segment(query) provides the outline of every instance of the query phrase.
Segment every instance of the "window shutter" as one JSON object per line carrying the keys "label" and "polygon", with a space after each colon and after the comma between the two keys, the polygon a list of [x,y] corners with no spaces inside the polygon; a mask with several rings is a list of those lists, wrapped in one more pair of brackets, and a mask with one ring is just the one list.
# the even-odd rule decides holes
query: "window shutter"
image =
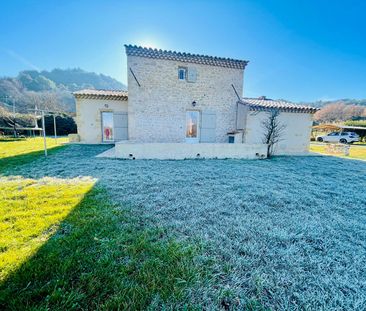
{"label": "window shutter", "polygon": [[128,138],[128,116],[126,112],[114,112],[114,137],[115,141],[127,140]]}
{"label": "window shutter", "polygon": [[236,129],[239,130],[243,130],[246,128],[246,124],[248,109],[248,105],[243,104],[238,102],[237,105],[237,110]]}
{"label": "window shutter", "polygon": [[189,67],[187,71],[188,71],[187,74],[187,81],[190,82],[196,82],[197,78],[197,72],[196,68],[190,67]]}
{"label": "window shutter", "polygon": [[212,112],[202,112],[201,125],[201,139],[200,139],[202,143],[214,143],[216,140],[216,113]]}

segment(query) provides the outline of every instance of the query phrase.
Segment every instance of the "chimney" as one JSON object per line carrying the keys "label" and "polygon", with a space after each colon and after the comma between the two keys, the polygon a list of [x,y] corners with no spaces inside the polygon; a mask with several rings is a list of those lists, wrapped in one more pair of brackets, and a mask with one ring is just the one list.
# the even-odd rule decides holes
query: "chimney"
{"label": "chimney", "polygon": [[267,96],[261,96],[257,99],[264,100],[268,99],[265,97]]}

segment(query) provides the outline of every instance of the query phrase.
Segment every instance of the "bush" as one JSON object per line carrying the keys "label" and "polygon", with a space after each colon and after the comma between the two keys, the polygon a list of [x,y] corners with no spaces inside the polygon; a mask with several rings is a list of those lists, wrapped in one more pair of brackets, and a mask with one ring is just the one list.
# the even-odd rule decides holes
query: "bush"
{"label": "bush", "polygon": [[365,127],[366,130],[366,120],[349,120],[345,122],[345,125],[350,126],[356,126]]}
{"label": "bush", "polygon": [[[69,116],[65,115],[61,115],[63,116],[56,116],[56,128],[57,134],[58,136],[62,136],[70,134],[77,133],[77,127],[75,122],[73,118]],[[54,135],[54,125],[53,116],[45,116],[45,123],[46,135]],[[42,119],[38,120],[38,127],[42,127]]]}

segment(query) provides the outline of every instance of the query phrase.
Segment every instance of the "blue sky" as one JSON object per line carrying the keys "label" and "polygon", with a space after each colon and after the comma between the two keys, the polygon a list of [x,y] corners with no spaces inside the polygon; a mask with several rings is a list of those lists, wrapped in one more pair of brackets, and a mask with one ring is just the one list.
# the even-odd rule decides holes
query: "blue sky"
{"label": "blue sky", "polygon": [[0,0],[0,7],[0,76],[14,76],[21,70],[28,69],[79,68],[106,74],[126,83],[126,58],[123,45],[127,43],[180,51],[250,60],[244,75],[244,95],[250,97],[265,95],[271,98],[282,98],[294,101],[309,101],[342,98],[366,98],[366,1],[292,1],[288,0],[266,1],[146,1],[40,0]]}

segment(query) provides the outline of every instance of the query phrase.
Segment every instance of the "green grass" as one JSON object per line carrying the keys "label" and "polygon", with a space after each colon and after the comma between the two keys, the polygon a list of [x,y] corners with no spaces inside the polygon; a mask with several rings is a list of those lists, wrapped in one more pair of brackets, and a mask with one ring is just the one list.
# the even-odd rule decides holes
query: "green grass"
{"label": "green grass", "polygon": [[[0,310],[103,310],[128,309],[169,310],[173,309],[242,310],[361,310],[366,305],[365,290],[365,234],[364,225],[366,221],[364,183],[366,168],[364,161],[349,161],[335,157],[274,157],[270,160],[237,160],[129,161],[95,157],[109,146],[75,145],[56,150],[47,158],[4,167],[0,189],[6,189],[0,202],[8,204],[8,212],[0,211],[0,215],[20,212],[16,219],[10,218],[3,222],[6,240],[0,251],[24,252],[24,247],[36,243],[34,250],[20,257],[18,264],[11,262],[11,256],[6,256],[4,278],[0,286]],[[97,183],[90,189],[78,189],[82,182],[91,182],[90,187],[95,179]],[[48,222],[39,231],[26,233],[32,230],[44,221]],[[23,224],[24,232],[11,225],[11,221]]]}
{"label": "green grass", "polygon": [[44,244],[55,231],[58,225],[82,199],[85,194],[92,188],[93,182],[89,180],[81,180],[77,179],[65,180],[53,178],[46,178],[38,180],[19,178],[0,178],[0,200],[2,203],[0,209],[0,281],[3,281],[11,272],[16,270],[19,266],[33,255],[42,244]]}
{"label": "green grass", "polygon": [[[62,192],[55,197],[45,201],[41,205],[35,204],[25,209],[20,206],[24,199],[21,194],[15,198],[6,197],[8,202],[15,200],[20,204],[18,209],[2,219],[2,229],[2,243],[13,246],[4,252],[12,256],[5,255],[3,262],[8,260],[9,266],[3,274],[3,282],[0,286],[0,308],[12,310],[63,310],[78,309],[89,310],[133,309],[160,308],[164,305],[174,307],[189,307],[186,290],[198,280],[203,273],[193,263],[194,256],[197,251],[197,247],[180,244],[166,237],[166,231],[147,227],[122,207],[112,204],[103,189],[98,187],[91,190],[75,208],[74,204],[89,187],[89,183],[82,183],[77,186],[73,183],[66,193],[75,195],[66,195]],[[19,269],[9,275],[10,267],[14,267],[14,257],[19,253],[23,263]],[[20,226],[21,230],[8,226],[9,219],[20,224],[27,222],[37,229],[31,229]],[[39,249],[32,258],[24,261],[24,250],[28,244],[31,249]],[[48,182],[42,189],[44,199],[50,196],[50,191],[45,190],[51,186]],[[34,187],[34,181],[25,181],[24,187]],[[7,209],[11,208],[18,203],[7,203]],[[60,208],[63,197],[67,208]],[[55,225],[71,211],[60,225]],[[54,199],[60,204],[59,208],[53,204]],[[44,213],[52,217],[44,219]],[[10,182],[10,189],[14,185]]]}
{"label": "green grass", "polygon": [[[152,225],[147,219],[131,213],[129,206],[122,204],[115,204],[109,199],[108,192],[102,187],[95,184],[96,179],[90,177],[66,178],[53,178],[49,177],[34,179],[18,176],[0,177],[0,310],[70,310],[153,309],[188,309],[197,308],[190,299],[194,292],[195,285],[204,280],[208,270],[207,265],[197,265],[194,260],[201,251],[198,244],[180,243],[171,238],[166,230]],[[40,147],[39,139],[9,143],[2,155],[7,161],[15,159],[9,167],[9,161],[3,164],[7,170],[20,166],[31,167],[29,160],[39,155],[34,153],[28,158],[26,152]],[[19,158],[27,159],[19,162]]]}
{"label": "green grass", "polygon": [[[14,167],[27,163],[31,162],[36,159],[44,156],[44,143],[42,137],[35,137],[37,138],[15,139],[10,139],[0,140],[0,171],[5,168]],[[47,137],[47,145],[48,153],[51,154],[64,147],[63,143],[67,143],[68,139],[64,137],[58,138],[56,142],[54,138]]]}
{"label": "green grass", "polygon": [[[44,151],[44,143],[42,137],[37,137],[35,138],[27,138],[23,140],[10,140],[0,141],[0,159],[22,155],[38,151]],[[58,138],[56,143],[54,138],[47,137],[46,141],[47,143],[47,148],[51,149],[56,147],[63,143],[65,143],[69,140],[65,137]]]}
{"label": "green grass", "polygon": [[322,144],[323,145],[317,144],[311,144],[309,150],[312,152],[320,153],[326,155],[331,155],[340,157],[344,158],[348,158],[366,160],[366,147],[362,146],[350,146],[350,154],[349,156],[345,156],[340,154],[331,154],[326,151],[326,145]]}

